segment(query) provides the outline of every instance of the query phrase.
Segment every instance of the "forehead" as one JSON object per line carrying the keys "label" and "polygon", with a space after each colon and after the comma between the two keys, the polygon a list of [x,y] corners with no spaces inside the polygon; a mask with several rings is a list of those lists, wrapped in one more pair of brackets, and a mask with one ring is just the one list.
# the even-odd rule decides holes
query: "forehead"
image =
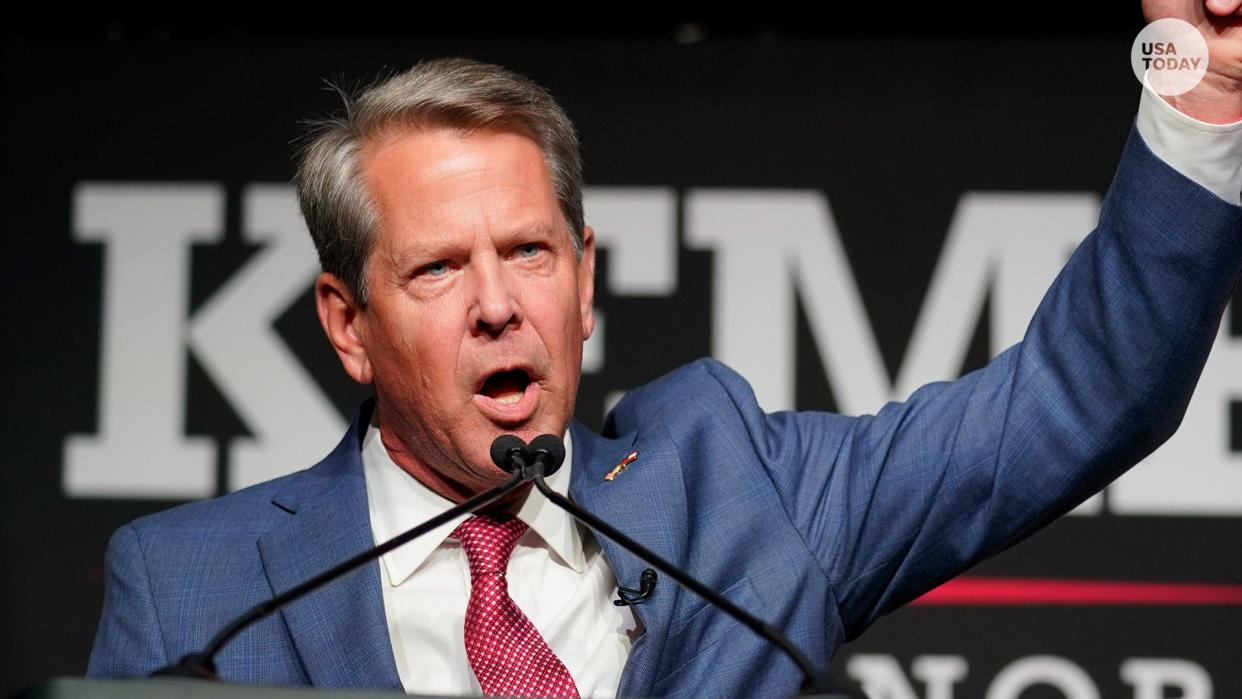
{"label": "forehead", "polygon": [[434,127],[390,134],[365,144],[361,160],[363,177],[381,220],[380,229],[432,234],[449,229],[506,226],[527,228],[564,222],[541,150],[526,134],[507,130],[474,130]]}

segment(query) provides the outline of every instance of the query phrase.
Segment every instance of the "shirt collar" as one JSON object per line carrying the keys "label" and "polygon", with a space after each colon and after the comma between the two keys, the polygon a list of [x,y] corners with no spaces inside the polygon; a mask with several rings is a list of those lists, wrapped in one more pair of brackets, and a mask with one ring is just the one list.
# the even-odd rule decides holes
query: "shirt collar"
{"label": "shirt collar", "polygon": [[[372,532],[377,543],[386,541],[452,507],[454,503],[429,489],[395,463],[381,441],[379,428],[372,423],[363,439],[362,454]],[[582,534],[572,517],[532,489],[517,513],[561,561],[578,573],[585,569]],[[380,557],[390,585],[398,586],[405,582],[468,515],[462,515]],[[553,491],[567,497],[572,465],[572,441],[567,429],[565,436],[566,457],[562,468],[545,480]]]}

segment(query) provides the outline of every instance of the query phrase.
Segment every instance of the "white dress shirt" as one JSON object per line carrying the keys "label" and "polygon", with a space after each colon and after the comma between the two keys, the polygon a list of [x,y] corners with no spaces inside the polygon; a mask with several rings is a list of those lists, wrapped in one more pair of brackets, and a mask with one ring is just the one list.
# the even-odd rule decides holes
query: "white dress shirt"
{"label": "white dress shirt", "polygon": [[[616,607],[617,583],[592,534],[538,493],[532,492],[516,515],[530,527],[514,548],[506,575],[510,595],[566,667],[583,697],[614,697],[630,648],[641,630],[628,607]],[[458,541],[448,536],[467,516],[462,516],[381,557],[381,579],[384,607],[398,673],[406,692],[441,695],[482,695],[482,690],[465,656],[464,619],[471,584],[467,559]],[[381,441],[379,428],[370,426],[362,450],[372,533],[379,544],[452,507],[453,503],[431,491],[394,463]],[[565,465],[546,482],[561,495],[567,494],[572,464],[572,444],[567,435]]]}
{"label": "white dress shirt", "polygon": [[1145,78],[1137,118],[1137,129],[1152,152],[1172,168],[1234,206],[1242,203],[1242,121],[1226,124],[1214,124],[1201,121],[1179,111],[1152,90]]}
{"label": "white dress shirt", "polygon": [[[536,493],[521,506],[517,516],[531,526],[515,547],[507,573],[509,593],[568,669],[582,696],[613,697],[633,642],[641,631],[629,608],[613,606],[618,585],[592,534]],[[469,565],[457,540],[448,537],[463,516],[381,557],[384,607],[399,675],[407,692],[453,695],[482,693],[466,658],[464,644],[464,616],[470,589]],[[1144,84],[1137,117],[1137,129],[1154,154],[1179,172],[1235,206],[1242,202],[1242,121],[1223,125],[1204,123],[1180,112]],[[364,439],[363,458],[374,541],[383,542],[451,507],[452,503],[429,490],[395,464],[380,441],[378,429],[372,425]],[[565,466],[547,481],[560,494],[567,492],[572,464],[572,445],[567,437]]]}

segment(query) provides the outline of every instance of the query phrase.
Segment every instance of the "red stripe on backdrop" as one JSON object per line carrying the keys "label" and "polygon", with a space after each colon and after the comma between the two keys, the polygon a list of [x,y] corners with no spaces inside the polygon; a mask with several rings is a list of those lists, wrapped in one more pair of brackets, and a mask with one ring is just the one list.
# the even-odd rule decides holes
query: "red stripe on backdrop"
{"label": "red stripe on backdrop", "polygon": [[975,577],[964,577],[952,580],[916,599],[913,604],[923,606],[986,606],[1135,605],[1242,605],[1242,585],[1220,584],[1172,583],[1055,579],[1018,579]]}

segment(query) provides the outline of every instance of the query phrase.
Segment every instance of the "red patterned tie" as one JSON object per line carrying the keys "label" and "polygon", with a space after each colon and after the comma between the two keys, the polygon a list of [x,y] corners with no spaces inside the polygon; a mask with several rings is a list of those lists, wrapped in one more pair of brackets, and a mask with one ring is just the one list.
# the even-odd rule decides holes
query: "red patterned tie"
{"label": "red patterned tie", "polygon": [[468,660],[484,692],[489,695],[567,697],[578,697],[576,686],[568,671],[509,595],[505,575],[510,556],[518,540],[526,531],[527,525],[516,517],[499,521],[488,515],[472,517],[457,527],[452,535],[460,540],[468,558],[472,587],[465,618],[465,643]]}

